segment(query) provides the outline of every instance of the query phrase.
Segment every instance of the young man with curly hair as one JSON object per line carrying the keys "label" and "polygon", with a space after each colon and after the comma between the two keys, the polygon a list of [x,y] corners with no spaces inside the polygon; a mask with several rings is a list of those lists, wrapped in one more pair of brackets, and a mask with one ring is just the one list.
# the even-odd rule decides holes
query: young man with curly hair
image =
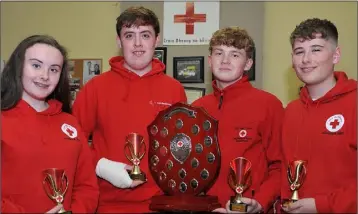
{"label": "young man with curly hair", "polygon": [[192,105],[204,107],[208,113],[219,121],[218,134],[218,139],[222,156],[221,159],[221,171],[216,182],[207,194],[211,195],[215,195],[219,197],[219,202],[224,206],[213,211],[218,212],[231,212],[229,205],[230,197],[235,195],[235,191],[228,185],[228,178],[230,161],[238,157],[243,157],[251,162],[252,179],[252,183],[247,190],[243,194],[242,201],[247,204],[247,213],[266,212],[270,210],[275,200],[279,196],[280,190],[281,150],[280,146],[281,126],[281,121],[283,114],[283,110],[282,103],[273,95],[264,91],[254,88],[248,80],[247,72],[251,67],[253,63],[253,59],[254,41],[248,34],[246,30],[236,27],[229,27],[218,30],[214,33],[210,41],[208,62],[215,79],[212,83],[214,92],[195,101]]}

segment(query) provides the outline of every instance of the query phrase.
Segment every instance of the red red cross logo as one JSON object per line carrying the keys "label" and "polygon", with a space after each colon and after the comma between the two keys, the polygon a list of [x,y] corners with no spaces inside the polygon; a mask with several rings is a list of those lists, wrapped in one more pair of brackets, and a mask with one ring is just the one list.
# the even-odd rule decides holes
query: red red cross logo
{"label": "red red cross logo", "polygon": [[243,192],[243,188],[240,186],[239,186],[236,188],[236,192],[240,194]]}
{"label": "red red cross logo", "polygon": [[72,136],[73,135],[73,131],[71,129],[67,128],[66,130],[69,135]]}
{"label": "red red cross logo", "polygon": [[69,137],[73,139],[77,137],[77,132],[76,128],[75,128],[72,126],[65,123],[63,124],[62,124],[61,128],[62,132],[66,134]]}
{"label": "red red cross logo", "polygon": [[206,22],[206,14],[195,14],[194,11],[194,2],[186,2],[186,13],[184,14],[178,15],[174,15],[174,23],[185,23],[186,27],[186,34],[194,34],[194,23],[197,22]]}
{"label": "red red cross logo", "polygon": [[335,114],[327,119],[325,125],[327,130],[330,132],[334,133],[340,130],[343,126],[345,122],[345,119],[343,115],[341,114]]}
{"label": "red red cross logo", "polygon": [[335,127],[339,125],[339,121],[336,119],[330,123],[330,124],[333,129],[337,128]]}
{"label": "red red cross logo", "polygon": [[182,147],[184,143],[182,141],[178,141],[177,144],[178,147]]}
{"label": "red red cross logo", "polygon": [[136,158],[134,159],[133,160],[133,164],[135,165],[139,165],[140,164],[140,160]]}
{"label": "red red cross logo", "polygon": [[242,139],[243,138],[246,137],[247,133],[247,131],[243,129],[244,130],[240,130],[239,135]]}
{"label": "red red cross logo", "polygon": [[295,190],[296,188],[296,186],[293,182],[290,186],[291,190]]}
{"label": "red red cross logo", "polygon": [[61,195],[57,195],[55,198],[55,199],[57,203],[61,203],[63,200],[63,196]]}

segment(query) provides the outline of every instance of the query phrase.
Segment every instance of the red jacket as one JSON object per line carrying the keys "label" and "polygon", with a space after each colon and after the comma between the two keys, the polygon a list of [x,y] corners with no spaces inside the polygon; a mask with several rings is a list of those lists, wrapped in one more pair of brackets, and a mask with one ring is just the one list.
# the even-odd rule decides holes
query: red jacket
{"label": "red jacket", "polygon": [[281,158],[280,138],[281,120],[283,113],[282,103],[274,96],[261,90],[252,87],[246,75],[240,80],[221,91],[217,86],[215,80],[213,83],[214,93],[199,99],[192,104],[195,106],[202,106],[215,118],[219,121],[218,134],[218,140],[222,154],[221,169],[218,179],[207,194],[218,196],[221,204],[225,206],[230,197],[235,195],[234,191],[229,186],[227,180],[229,169],[229,162],[236,157],[243,156],[252,162],[252,185],[244,194],[245,197],[253,198],[257,200],[266,211],[270,208],[275,199],[279,196],[280,188],[280,180]]}
{"label": "red jacket", "polygon": [[[132,165],[126,158],[124,154],[125,137],[132,132],[136,132],[144,136],[144,140],[148,150],[148,140],[147,127],[154,119],[158,112],[177,102],[186,102],[186,98],[184,89],[178,81],[164,74],[165,65],[155,58],[152,63],[153,70],[141,77],[123,67],[123,57],[114,57],[110,60],[111,70],[100,75],[90,80],[79,93],[73,106],[73,112],[79,121],[87,135],[93,132],[93,148],[94,160],[96,164],[100,158],[104,157],[114,161],[118,161]],[[121,189],[114,186],[105,180],[99,178],[100,192],[99,212],[149,212],[149,199],[160,191],[151,176],[148,167],[148,158],[147,153],[141,161],[140,166],[141,170],[145,172],[148,180],[145,184],[133,189]]]}
{"label": "red jacket", "polygon": [[[69,181],[69,186],[64,198],[64,208],[75,213],[94,213],[97,207],[99,194],[97,182],[92,162],[87,161],[91,156],[88,144],[76,120],[72,115],[61,112],[62,104],[54,100],[48,102],[50,107],[43,112],[37,112],[29,105],[21,99],[18,104],[10,110],[1,112],[2,125],[1,148],[1,166],[2,186],[1,193],[2,201],[1,212],[6,213],[12,212],[17,213],[21,212],[28,213],[43,213],[53,208],[57,204],[46,195],[42,185],[43,179],[42,170],[49,168],[64,168]],[[70,125],[68,130],[64,124]]]}
{"label": "red jacket", "polygon": [[[322,97],[316,101],[312,101],[309,95],[306,87],[302,88],[299,99],[290,103],[286,109],[283,126],[283,149],[285,161],[284,170],[286,170],[288,161],[300,159],[307,161],[306,169],[307,173],[306,179],[298,192],[300,198],[314,198],[318,212],[323,213],[329,213],[336,212],[343,213],[352,212],[356,213],[357,203],[357,82],[354,80],[348,80],[346,74],[342,72],[335,72],[334,74],[337,81],[335,87]],[[282,198],[290,198],[292,194],[289,189],[286,173],[282,173]]]}

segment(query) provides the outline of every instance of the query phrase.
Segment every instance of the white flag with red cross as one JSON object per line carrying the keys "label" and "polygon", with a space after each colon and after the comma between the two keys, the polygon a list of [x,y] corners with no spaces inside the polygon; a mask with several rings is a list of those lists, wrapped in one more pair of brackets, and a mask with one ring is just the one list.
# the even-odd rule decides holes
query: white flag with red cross
{"label": "white flag with red cross", "polygon": [[220,2],[190,2],[164,2],[164,9],[163,32],[163,45],[207,45],[214,32],[219,29],[219,23],[220,17],[219,13],[220,9]]}

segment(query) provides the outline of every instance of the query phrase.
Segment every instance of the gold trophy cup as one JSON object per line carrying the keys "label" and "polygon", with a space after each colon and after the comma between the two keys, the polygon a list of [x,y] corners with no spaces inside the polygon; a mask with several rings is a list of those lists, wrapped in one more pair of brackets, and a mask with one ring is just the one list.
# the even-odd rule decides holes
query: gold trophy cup
{"label": "gold trophy cup", "polygon": [[144,142],[144,137],[136,133],[131,133],[126,137],[125,152],[126,157],[133,165],[133,169],[129,172],[129,176],[134,180],[139,180],[146,181],[146,177],[145,173],[141,171],[139,167],[141,159],[143,158],[146,152],[146,146]]}
{"label": "gold trophy cup", "polygon": [[[43,187],[45,191],[49,198],[55,201],[58,205],[62,204],[63,200],[64,200],[64,196],[68,188],[69,183],[66,175],[64,169],[50,168],[43,171],[44,178],[43,183]],[[59,213],[66,213],[70,214],[73,212],[64,210],[62,207]]]}
{"label": "gold trophy cup", "polygon": [[228,178],[228,182],[231,188],[235,191],[236,195],[235,196],[231,196],[230,201],[230,210],[235,211],[243,212],[247,212],[247,204],[246,204],[241,201],[242,195],[247,189],[251,184],[252,180],[251,175],[251,162],[245,158],[243,157],[239,157],[234,159],[230,162],[230,170]]}
{"label": "gold trophy cup", "polygon": [[291,199],[287,199],[283,201],[283,206],[287,206],[287,205],[296,201],[299,200],[298,193],[298,191],[302,185],[305,179],[306,175],[306,168],[305,166],[306,162],[302,160],[295,160],[297,161],[293,161],[288,164],[287,173],[287,178],[290,185],[290,189],[293,193]]}

